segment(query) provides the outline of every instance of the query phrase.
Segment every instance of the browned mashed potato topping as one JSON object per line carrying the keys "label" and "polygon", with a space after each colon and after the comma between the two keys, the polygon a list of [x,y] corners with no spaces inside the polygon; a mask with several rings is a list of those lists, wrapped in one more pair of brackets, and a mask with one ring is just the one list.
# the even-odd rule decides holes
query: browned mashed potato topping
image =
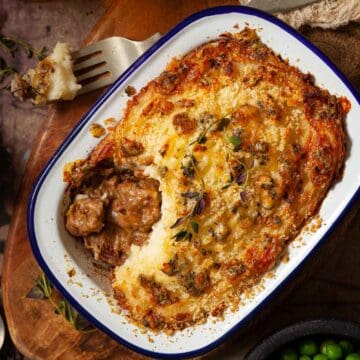
{"label": "browned mashed potato topping", "polygon": [[208,316],[221,317],[225,309],[237,309],[240,296],[279,261],[288,243],[299,233],[305,222],[316,213],[330,186],[339,175],[344,163],[346,137],[343,128],[343,119],[351,107],[347,99],[339,98],[316,86],[311,75],[302,73],[262,43],[254,30],[247,28],[236,34],[226,34],[195,49],[179,59],[174,59],[160,75],[150,82],[128,101],[125,114],[115,129],[94,149],[89,158],[76,163],[65,174],[72,201],[66,216],[66,228],[73,235],[83,239],[85,245],[96,257],[115,267],[111,278],[115,299],[133,322],[153,330],[170,332],[204,321]]}

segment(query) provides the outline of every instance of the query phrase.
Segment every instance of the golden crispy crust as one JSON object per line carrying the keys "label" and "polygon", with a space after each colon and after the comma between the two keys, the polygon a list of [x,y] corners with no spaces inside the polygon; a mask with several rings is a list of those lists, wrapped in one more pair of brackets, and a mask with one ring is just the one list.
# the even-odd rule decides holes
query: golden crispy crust
{"label": "golden crispy crust", "polygon": [[[154,227],[147,244],[140,248],[134,246],[128,260],[114,271],[113,288],[120,305],[134,322],[155,330],[173,331],[203,321],[208,316],[221,317],[227,308],[236,308],[242,291],[255,283],[267,271],[274,267],[286,246],[299,232],[304,223],[315,214],[329,187],[338,176],[343,166],[346,139],[342,121],[351,106],[348,100],[330,95],[328,91],[315,86],[312,75],[302,73],[275,54],[261,42],[254,30],[247,28],[233,36],[229,34],[196,48],[180,59],[174,59],[160,76],[150,82],[129,101],[124,116],[113,133],[93,153],[89,161],[111,155],[118,166],[141,166],[148,175],[159,179],[162,196],[162,218]],[[141,144],[141,151],[125,157],[123,141]]]}

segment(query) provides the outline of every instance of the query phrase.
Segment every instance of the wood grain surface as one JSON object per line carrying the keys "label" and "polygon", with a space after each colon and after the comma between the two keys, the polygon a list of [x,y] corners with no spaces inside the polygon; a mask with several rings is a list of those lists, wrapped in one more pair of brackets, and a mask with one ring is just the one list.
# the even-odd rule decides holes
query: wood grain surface
{"label": "wood grain surface", "polygon": [[[86,335],[82,335],[68,326],[62,317],[55,315],[52,307],[48,302],[29,299],[25,297],[40,271],[31,251],[26,231],[26,206],[31,189],[36,177],[66,136],[102,92],[101,91],[77,98],[73,102],[63,103],[51,107],[48,116],[35,144],[25,172],[11,226],[7,243],[3,273],[3,296],[7,320],[12,339],[23,354],[30,359],[139,359],[145,358],[120,345],[100,331]],[[328,316],[360,321],[360,254],[359,247],[360,223],[359,201],[357,202],[325,244],[307,263],[305,268],[286,286],[278,297],[270,302],[261,312],[240,331],[219,348],[204,356],[204,359],[222,359],[243,358],[244,354],[260,339],[282,326],[296,320],[323,316]],[[106,13],[86,39],[85,43],[91,43],[112,35],[119,35],[138,40],[145,38],[157,31],[164,33],[185,17],[206,7],[232,3],[237,1],[173,1],[161,0],[149,1],[143,0],[133,1],[117,0],[110,5]],[[354,83],[359,85],[360,28],[356,25],[349,25],[350,35],[339,32],[329,32],[304,30],[306,35],[320,45],[343,69]],[[353,42],[351,55],[337,55],[337,49],[351,38]],[[336,49],[326,48],[337,42]]]}

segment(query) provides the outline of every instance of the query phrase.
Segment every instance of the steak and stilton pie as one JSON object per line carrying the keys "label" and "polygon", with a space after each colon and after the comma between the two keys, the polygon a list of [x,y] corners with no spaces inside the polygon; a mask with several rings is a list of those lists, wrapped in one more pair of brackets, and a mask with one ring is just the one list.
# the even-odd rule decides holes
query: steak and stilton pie
{"label": "steak and stilton pie", "polygon": [[347,99],[337,97],[315,85],[312,75],[302,73],[262,43],[254,30],[246,28],[236,35],[227,34],[194,49],[179,59],[172,60],[165,70],[129,100],[123,117],[115,129],[93,151],[88,159],[76,162],[65,173],[72,201],[66,216],[66,228],[72,235],[81,238],[94,257],[113,265],[112,285],[114,296],[133,322],[153,330],[173,331],[204,321],[208,316],[221,317],[225,309],[236,309],[241,294],[255,283],[280,260],[289,242],[298,234],[305,222],[316,213],[329,188],[343,168],[346,139],[342,121],[351,107]]}

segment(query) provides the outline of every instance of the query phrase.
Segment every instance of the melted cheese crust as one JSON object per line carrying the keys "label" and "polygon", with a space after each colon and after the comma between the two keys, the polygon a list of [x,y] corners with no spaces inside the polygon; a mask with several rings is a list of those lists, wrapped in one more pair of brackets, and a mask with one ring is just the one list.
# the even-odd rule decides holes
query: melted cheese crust
{"label": "melted cheese crust", "polygon": [[[112,135],[105,140],[105,148],[113,149],[116,164],[123,166],[135,163],[143,168],[145,173],[159,181],[162,198],[162,217],[154,227],[147,243],[141,247],[132,245],[129,258],[114,270],[113,283],[114,295],[133,321],[151,329],[172,331],[203,321],[209,315],[221,317],[224,309],[237,309],[240,295],[278,262],[287,245],[299,232],[305,221],[315,214],[328,189],[342,168],[345,154],[345,138],[342,121],[350,106],[346,99],[333,96],[327,91],[315,86],[311,75],[302,73],[275,54],[261,42],[254,30],[247,28],[235,35],[228,34],[193,50],[182,58],[173,60],[159,77],[153,80],[129,101],[125,114]],[[143,153],[128,157],[124,156],[124,142],[142,143]]]}

